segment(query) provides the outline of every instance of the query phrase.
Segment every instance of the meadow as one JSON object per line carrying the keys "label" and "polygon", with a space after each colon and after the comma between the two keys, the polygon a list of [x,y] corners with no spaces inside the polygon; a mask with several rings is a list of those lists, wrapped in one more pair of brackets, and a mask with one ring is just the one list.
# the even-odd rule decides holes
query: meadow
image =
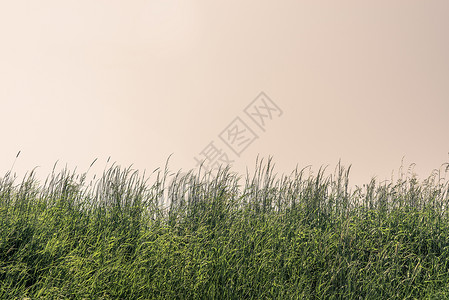
{"label": "meadow", "polygon": [[255,174],[239,176],[226,167],[219,170],[217,174],[195,172],[169,177],[167,168],[151,175],[157,176],[154,184],[148,184],[148,178],[135,170],[114,165],[107,169],[98,180],[87,183],[86,175],[66,170],[51,173],[43,184],[36,180],[32,171],[18,184],[10,171],[0,178],[0,299],[449,299],[449,182],[445,177],[449,164],[445,164],[422,181],[405,169],[395,182],[379,182],[375,179],[360,187],[349,186],[350,169],[338,164],[328,176],[324,167],[314,171],[296,168],[289,176],[273,174],[273,161],[257,160]]}

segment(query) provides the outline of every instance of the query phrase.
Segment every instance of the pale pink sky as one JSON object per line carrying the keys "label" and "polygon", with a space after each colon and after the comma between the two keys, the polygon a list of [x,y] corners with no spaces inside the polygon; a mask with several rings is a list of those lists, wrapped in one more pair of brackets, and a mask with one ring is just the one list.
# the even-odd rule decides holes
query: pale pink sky
{"label": "pale pink sky", "polygon": [[[256,156],[273,155],[277,173],[289,173],[296,167],[311,165],[315,171],[323,164],[333,170],[340,158],[345,166],[352,164],[352,184],[363,184],[376,174],[380,180],[390,178],[393,170],[397,173],[404,155],[406,166],[416,162],[415,170],[421,178],[427,177],[432,170],[449,161],[449,54],[449,1],[443,1],[197,1],[74,1],[32,1],[14,0],[0,3],[0,124],[2,131],[0,154],[0,177],[9,170],[18,151],[22,151],[13,168],[20,176],[38,165],[38,175],[45,179],[56,161],[85,172],[94,159],[98,158],[94,172],[104,170],[108,156],[119,164],[151,172],[158,167],[163,167],[168,156],[173,153],[169,166],[172,172],[195,168],[195,157],[212,141],[235,161],[234,170],[243,174],[247,165],[253,170]],[[218,136],[237,116],[259,136],[237,157]],[[263,90],[282,109],[282,115],[267,121],[263,132],[243,111]]]}

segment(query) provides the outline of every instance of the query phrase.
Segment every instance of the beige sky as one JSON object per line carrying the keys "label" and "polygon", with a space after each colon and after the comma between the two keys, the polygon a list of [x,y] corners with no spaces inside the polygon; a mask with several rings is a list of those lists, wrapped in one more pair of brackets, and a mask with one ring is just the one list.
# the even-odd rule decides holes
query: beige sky
{"label": "beige sky", "polygon": [[[94,172],[103,170],[108,157],[122,166],[131,165],[151,173],[156,167],[163,167],[168,156],[173,153],[169,166],[171,171],[194,169],[201,152],[212,142],[234,161],[234,170],[243,174],[246,166],[253,170],[256,156],[273,155],[277,173],[289,173],[296,167],[311,165],[315,171],[322,165],[328,165],[331,171],[340,159],[345,166],[352,164],[352,184],[363,184],[375,175],[382,180],[390,178],[393,170],[397,171],[404,156],[406,166],[416,162],[415,170],[422,179],[449,159],[449,117],[449,1],[225,1],[55,1],[0,1],[0,124],[2,131],[0,154],[0,175],[9,170],[17,153],[22,151],[13,168],[19,176],[39,165],[38,175],[45,179],[58,159],[60,165],[85,171],[94,159],[98,158]],[[263,109],[261,99],[254,99],[263,91],[281,111],[273,111],[272,119],[265,118],[264,131],[245,113],[245,107]],[[258,138],[237,146],[226,140],[226,129],[242,127],[244,123]],[[239,116],[241,123],[232,123]]]}

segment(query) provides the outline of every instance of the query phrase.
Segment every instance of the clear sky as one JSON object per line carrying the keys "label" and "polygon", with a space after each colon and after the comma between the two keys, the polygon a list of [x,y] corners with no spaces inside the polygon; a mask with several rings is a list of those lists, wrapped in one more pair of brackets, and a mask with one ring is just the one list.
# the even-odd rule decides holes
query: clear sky
{"label": "clear sky", "polygon": [[311,165],[315,172],[322,165],[328,165],[331,171],[341,158],[343,166],[352,164],[351,184],[365,184],[373,175],[382,180],[391,178],[392,170],[396,175],[403,157],[405,166],[416,163],[415,171],[422,179],[449,160],[449,1],[420,0],[386,1],[189,1],[48,0],[32,1],[0,1],[0,125],[2,129],[0,149],[0,176],[11,168],[17,153],[22,151],[13,168],[19,176],[37,166],[38,175],[45,179],[56,161],[72,170],[86,171],[93,160],[98,158],[93,172],[104,170],[108,157],[119,164],[150,172],[163,166],[171,153],[169,168],[173,171],[193,169],[203,154],[216,149],[233,161],[233,170],[244,174],[246,165],[253,170],[257,154],[266,158],[271,154],[278,173],[289,173],[296,167]]}

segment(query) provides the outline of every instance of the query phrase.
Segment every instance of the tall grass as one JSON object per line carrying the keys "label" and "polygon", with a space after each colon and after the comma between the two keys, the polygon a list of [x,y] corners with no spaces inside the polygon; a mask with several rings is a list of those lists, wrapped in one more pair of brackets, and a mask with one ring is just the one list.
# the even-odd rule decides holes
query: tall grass
{"label": "tall grass", "polygon": [[421,182],[412,174],[402,175],[394,182],[378,182],[374,179],[364,186],[352,188],[349,184],[349,170],[338,164],[332,174],[326,176],[326,168],[320,168],[316,174],[307,168],[294,170],[289,176],[276,177],[273,173],[274,165],[270,158],[265,162],[257,159],[255,173],[243,179],[226,167],[221,168],[216,175],[191,171],[184,175],[177,174],[170,178],[167,169],[158,172],[155,183],[149,184],[149,178],[131,169],[113,165],[96,182],[86,183],[86,174],[77,174],[66,169],[57,174],[53,171],[42,185],[31,172],[18,185],[9,171],[0,181],[0,299],[300,299],[440,299],[449,298],[449,221],[448,217],[449,183],[444,177],[448,170],[447,164]]}

